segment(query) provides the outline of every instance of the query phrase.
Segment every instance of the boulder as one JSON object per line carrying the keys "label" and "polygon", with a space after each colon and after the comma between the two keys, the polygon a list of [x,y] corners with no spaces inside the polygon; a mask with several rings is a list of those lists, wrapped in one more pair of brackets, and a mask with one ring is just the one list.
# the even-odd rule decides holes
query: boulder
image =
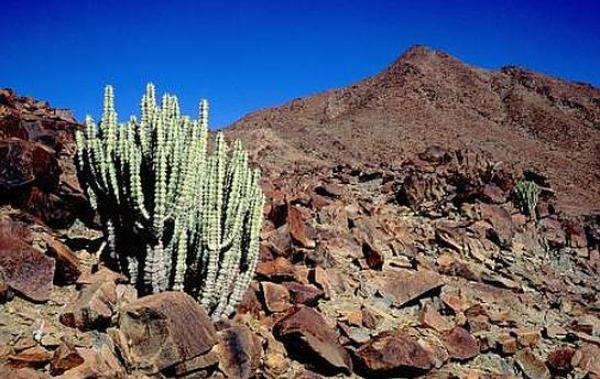
{"label": "boulder", "polygon": [[53,281],[55,270],[55,260],[46,256],[32,246],[24,239],[19,227],[12,225],[0,225],[0,281],[5,283],[9,287],[30,300],[41,302],[48,300],[53,286]]}
{"label": "boulder", "polygon": [[217,342],[217,335],[211,320],[203,307],[190,296],[182,292],[162,292],[137,299],[123,307],[120,311],[118,322],[118,331],[114,332],[114,336],[128,367],[147,374],[155,374],[161,371],[170,370],[174,372],[179,376],[207,365],[212,365],[216,362],[215,357],[205,357]]}

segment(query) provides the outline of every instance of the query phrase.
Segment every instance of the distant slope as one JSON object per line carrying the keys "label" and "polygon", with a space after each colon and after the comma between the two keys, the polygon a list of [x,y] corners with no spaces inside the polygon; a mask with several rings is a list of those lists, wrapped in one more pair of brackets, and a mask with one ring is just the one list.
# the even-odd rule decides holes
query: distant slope
{"label": "distant slope", "polygon": [[[496,71],[483,70],[463,63],[447,54],[421,46],[414,46],[380,74],[344,88],[332,90],[292,101],[284,105],[249,114],[229,127],[227,133],[241,139],[253,152],[253,158],[271,172],[290,169],[290,161],[300,164],[354,162],[377,164],[401,159],[435,144],[451,148],[468,148],[482,151],[496,160],[514,164],[519,168],[532,168],[548,175],[556,188],[562,207],[576,213],[600,209],[600,89],[587,84],[567,82],[515,67],[506,67]],[[261,134],[268,135],[268,139],[255,138]]]}

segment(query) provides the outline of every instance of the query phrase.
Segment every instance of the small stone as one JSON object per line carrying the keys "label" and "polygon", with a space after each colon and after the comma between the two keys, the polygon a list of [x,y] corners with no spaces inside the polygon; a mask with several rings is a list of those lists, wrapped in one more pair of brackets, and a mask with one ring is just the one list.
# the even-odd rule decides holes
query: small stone
{"label": "small stone", "polygon": [[319,266],[317,266],[313,271],[313,279],[317,286],[319,286],[324,292],[325,298],[331,298],[333,291],[331,282],[328,275],[327,271]]}
{"label": "small stone", "polygon": [[219,342],[216,348],[219,368],[228,378],[236,378],[245,379],[253,377],[258,367],[262,351],[260,341],[252,332],[251,330],[244,326],[234,326],[224,330],[219,333]]}
{"label": "small stone", "polygon": [[336,198],[340,197],[342,194],[343,189],[344,188],[339,185],[331,183],[323,183],[315,188],[315,192],[320,195],[329,197]]}
{"label": "small stone", "polygon": [[109,269],[104,266],[100,266],[98,270],[92,273],[93,272],[86,271],[81,274],[77,280],[76,283],[80,285],[89,285],[101,282],[127,283],[127,278],[121,274],[115,272]]}
{"label": "small stone", "polygon": [[420,314],[420,322],[425,326],[435,330],[439,332],[444,332],[448,331],[453,328],[453,325],[441,315],[433,307],[426,305]]}
{"label": "small stone", "polygon": [[468,331],[458,326],[443,335],[442,340],[450,356],[451,357],[458,360],[465,360],[470,359],[476,356],[480,353],[480,348],[477,339],[471,335]]}
{"label": "small stone", "polygon": [[101,342],[90,348],[76,348],[77,354],[83,359],[83,363],[76,366],[65,372],[60,377],[60,379],[102,378],[121,379],[126,379],[130,377],[125,370],[114,353],[112,344],[108,344],[105,342]]}
{"label": "small stone", "polygon": [[50,236],[46,236],[44,239],[47,245],[47,254],[55,259],[56,261],[55,281],[59,284],[71,284],[76,282],[82,271],[81,270],[79,259],[71,249],[61,242]]}
{"label": "small stone", "polygon": [[593,374],[597,376],[595,377],[600,377],[600,359],[597,358],[600,357],[600,347],[592,344],[586,343],[578,349],[573,356],[571,363],[573,366],[582,370],[586,371],[591,374],[589,378],[594,378]]}
{"label": "small stone", "polygon": [[60,375],[66,371],[78,366],[82,364],[84,360],[72,344],[64,342],[54,351],[50,365],[51,368],[50,371],[53,376]]}
{"label": "small stone", "polygon": [[572,359],[575,353],[575,350],[569,347],[563,347],[558,349],[551,352],[546,359],[546,363],[549,368],[555,373],[563,375],[570,373],[573,369],[572,363]]}
{"label": "small stone", "polygon": [[270,280],[293,280],[295,276],[295,269],[291,262],[286,258],[282,257],[278,257],[273,260],[263,262],[259,262],[257,265],[256,272],[257,274]]}
{"label": "small stone", "polygon": [[517,351],[518,347],[516,338],[513,337],[508,334],[503,334],[499,336],[498,336],[496,340],[497,342],[499,351],[503,354],[513,354]]}
{"label": "small stone", "polygon": [[522,347],[532,347],[536,345],[539,341],[540,337],[539,333],[535,330],[530,328],[520,328],[515,333],[517,340],[518,344]]}
{"label": "small stone", "polygon": [[565,329],[559,325],[555,324],[553,324],[545,327],[545,335],[549,337],[550,338],[562,338],[566,337],[567,333],[568,333],[566,329]]}
{"label": "small stone", "polygon": [[362,327],[350,327],[347,334],[349,339],[356,343],[361,344],[363,344],[369,341],[371,337],[369,329]]}
{"label": "small stone", "polygon": [[519,367],[522,371],[525,376],[530,379],[550,379],[551,377],[549,370],[544,363],[544,362],[537,358],[535,354],[528,348],[521,350],[517,351],[515,355],[515,359]]}
{"label": "small stone", "polygon": [[50,377],[42,372],[29,368],[21,368],[19,369],[3,367],[0,366],[0,378],[21,379],[46,379]]}
{"label": "small stone", "polygon": [[391,295],[394,301],[395,306],[400,307],[431,292],[440,288],[444,285],[444,281],[440,275],[432,271],[427,270],[417,271],[399,270],[395,271],[384,272],[381,278],[381,290],[385,293]]}
{"label": "small stone", "polygon": [[362,314],[362,321],[364,326],[372,330],[377,328],[381,322],[382,320],[382,316],[378,315],[368,308],[362,308],[361,312]]}
{"label": "small stone", "polygon": [[466,311],[471,305],[461,296],[457,294],[453,293],[447,293],[443,292],[440,297],[443,303],[455,314],[460,314]]}
{"label": "small stone", "polygon": [[282,285],[274,283],[268,282],[262,282],[261,285],[265,304],[268,310],[273,313],[278,312],[283,312],[291,307],[290,300],[290,293],[286,287]]}
{"label": "small stone", "polygon": [[305,226],[302,213],[298,207],[294,206],[288,206],[287,224],[288,224],[290,235],[293,241],[303,247],[311,249],[316,247],[316,244],[314,240],[308,236],[308,233]]}
{"label": "small stone", "polygon": [[349,312],[346,316],[346,320],[349,325],[354,326],[359,326],[359,327],[363,325],[363,315],[362,311],[356,310]]}
{"label": "small stone", "polygon": [[282,284],[287,288],[290,293],[292,302],[295,304],[310,304],[315,302],[324,295],[324,291],[311,284],[303,284],[295,282],[286,282]]}
{"label": "small stone", "polygon": [[94,284],[84,287],[73,304],[59,318],[64,325],[75,328],[83,331],[100,328],[105,328],[109,326],[118,300],[117,295],[115,282],[109,281],[107,282],[95,282]]}
{"label": "small stone", "polygon": [[52,354],[42,347],[40,346],[35,346],[8,356],[4,365],[4,367],[11,368],[41,368],[45,366],[52,358]]}
{"label": "small stone", "polygon": [[302,351],[302,358],[313,363],[322,363],[317,368],[322,371],[331,372],[337,372],[342,371],[348,373],[352,372],[352,362],[346,350],[342,347],[338,341],[339,336],[328,324],[324,317],[319,313],[313,309],[305,306],[297,306],[292,309],[281,319],[275,324],[275,335],[283,341],[289,347],[288,352],[298,352]]}
{"label": "small stone", "polygon": [[409,370],[427,371],[434,367],[434,359],[429,351],[425,349],[413,338],[402,331],[384,332],[373,338],[368,342],[357,349],[355,354],[357,360],[360,364],[357,370],[360,374],[365,374],[365,376],[383,376],[385,377],[396,376]]}

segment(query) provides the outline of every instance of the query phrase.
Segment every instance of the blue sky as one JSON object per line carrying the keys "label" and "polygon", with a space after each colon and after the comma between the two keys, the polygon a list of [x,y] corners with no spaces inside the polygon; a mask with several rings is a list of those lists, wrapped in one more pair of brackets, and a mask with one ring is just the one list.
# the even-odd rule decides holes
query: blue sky
{"label": "blue sky", "polygon": [[343,86],[380,71],[412,44],[423,44],[446,51],[468,63],[488,68],[516,64],[549,74],[600,86],[600,1],[353,1],[208,1],[46,0],[3,0],[0,9],[0,87],[12,87],[20,93],[49,100],[53,106],[72,108],[80,120],[87,113],[99,117],[102,87],[109,82],[115,86],[119,114],[122,121],[138,110],[138,102],[147,81],[153,81],[161,92],[165,90],[178,95],[184,112],[195,115],[198,99],[207,97],[211,104],[211,126],[223,127],[251,111],[275,105],[329,88]]}

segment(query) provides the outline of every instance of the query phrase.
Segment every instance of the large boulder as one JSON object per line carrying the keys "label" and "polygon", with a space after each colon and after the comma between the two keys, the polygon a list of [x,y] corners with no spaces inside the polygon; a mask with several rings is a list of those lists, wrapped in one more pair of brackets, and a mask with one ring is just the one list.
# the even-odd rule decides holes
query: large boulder
{"label": "large boulder", "polygon": [[120,311],[118,323],[118,330],[113,330],[112,335],[119,347],[129,369],[139,371],[146,374],[156,374],[162,371],[180,376],[192,372],[216,365],[218,360],[215,354],[210,351],[217,342],[217,335],[212,322],[203,307],[190,296],[182,292],[164,292],[140,298],[126,305]]}

